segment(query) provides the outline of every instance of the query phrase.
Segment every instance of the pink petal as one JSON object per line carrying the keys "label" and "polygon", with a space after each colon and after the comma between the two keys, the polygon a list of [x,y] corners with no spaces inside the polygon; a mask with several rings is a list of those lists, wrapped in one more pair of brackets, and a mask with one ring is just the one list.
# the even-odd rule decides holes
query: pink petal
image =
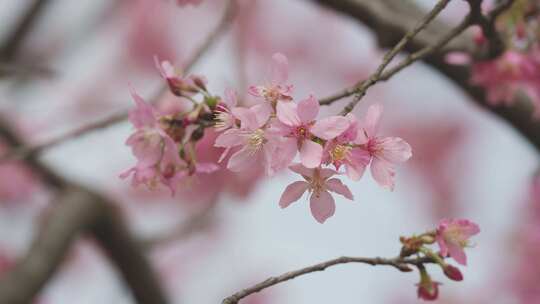
{"label": "pink petal", "polygon": [[371,159],[369,152],[363,149],[359,148],[353,148],[350,153],[348,163],[346,163],[346,172],[348,177],[355,181],[359,180],[362,176],[365,170]]}
{"label": "pink petal", "polygon": [[249,109],[255,113],[256,120],[257,124],[257,128],[261,128],[267,122],[271,115],[273,111],[272,107],[269,103],[265,102],[266,103],[261,103],[253,106]]}
{"label": "pink petal", "polygon": [[290,170],[296,173],[306,177],[312,177],[315,169],[311,169],[304,167],[302,164],[298,163],[297,163],[290,166],[289,167]]}
{"label": "pink petal", "polygon": [[336,174],[338,174],[338,172],[333,169],[327,168],[321,168],[323,169],[319,169],[319,175],[322,180],[325,180],[332,176]]}
{"label": "pink petal", "polygon": [[412,155],[412,150],[409,144],[402,139],[398,137],[387,137],[377,141],[377,147],[380,147],[380,152],[377,153],[378,156],[391,163],[400,163],[405,161],[409,159]]}
{"label": "pink petal", "polygon": [[393,168],[391,164],[383,160],[377,158],[373,158],[371,165],[371,170],[372,176],[378,184],[389,189],[393,192],[394,186],[394,179],[395,173]]}
{"label": "pink petal", "polygon": [[437,242],[439,246],[441,255],[444,257],[447,257],[448,255],[448,248],[446,242],[442,236],[443,235],[437,234],[436,239]]}
{"label": "pink petal", "polygon": [[278,102],[276,108],[277,116],[280,121],[284,124],[292,127],[294,126],[298,126],[301,124],[300,119],[297,113],[297,106],[295,103],[291,102]]}
{"label": "pink petal", "polygon": [[230,88],[228,88],[225,90],[224,97],[225,97],[223,101],[227,105],[229,109],[237,106],[237,94],[235,90]]}
{"label": "pink petal", "polygon": [[150,134],[143,132],[136,132],[129,137],[126,142],[127,145],[131,146],[132,152],[138,161],[138,166],[150,166],[155,164],[159,161],[162,156],[162,147],[161,149],[162,138],[156,133],[152,134],[151,132]]}
{"label": "pink petal", "polygon": [[301,198],[301,197],[307,189],[308,189],[309,185],[307,182],[303,181],[297,181],[288,185],[282,195],[279,202],[279,207],[284,208],[288,207],[291,203],[296,201]]}
{"label": "pink petal", "polygon": [[315,120],[319,112],[319,108],[320,108],[319,102],[314,96],[310,95],[308,98],[299,102],[297,110],[298,116],[301,122],[305,124]]}
{"label": "pink petal", "polygon": [[196,171],[199,173],[212,173],[216,171],[220,168],[217,164],[213,163],[197,163],[196,167]]}
{"label": "pink petal", "polygon": [[467,259],[463,248],[457,244],[449,243],[448,246],[448,252],[451,257],[458,263],[462,265],[466,266],[467,262]]}
{"label": "pink petal", "polygon": [[236,117],[240,120],[242,129],[255,130],[259,127],[259,123],[257,117],[257,113],[251,109],[244,108],[240,107],[236,107],[232,109],[231,110],[231,111],[235,117]]}
{"label": "pink petal", "polygon": [[217,147],[232,147],[243,144],[245,139],[240,130],[236,129],[229,129],[218,136],[215,140],[214,146]]}
{"label": "pink petal", "polygon": [[281,84],[286,82],[288,78],[288,60],[286,56],[280,53],[275,53],[272,57],[271,73],[272,81],[275,84]]}
{"label": "pink petal", "polygon": [[350,200],[354,200],[353,195],[348,187],[342,183],[342,181],[336,178],[333,178],[326,181],[326,183],[327,188],[331,191],[339,194]]}
{"label": "pink petal", "polygon": [[342,133],[347,129],[349,125],[349,121],[347,118],[340,116],[332,116],[319,120],[311,127],[310,132],[316,136],[323,139],[328,140],[332,139],[336,137]]}
{"label": "pink petal", "polygon": [[266,145],[274,145],[273,147],[269,147],[270,151],[270,159],[269,159],[271,171],[273,173],[284,169],[288,167],[291,163],[296,155],[297,151],[297,144],[296,139],[292,138],[285,138],[284,140],[277,142],[272,142]]}
{"label": "pink petal", "polygon": [[323,151],[323,147],[321,145],[310,140],[304,140],[302,144],[300,151],[300,158],[303,165],[308,168],[314,168],[318,167],[321,163]]}
{"label": "pink petal", "polygon": [[130,110],[128,114],[129,119],[132,124],[137,128],[141,128],[147,126],[153,126],[156,122],[155,114],[156,112],[154,108],[150,104],[146,103],[142,97],[136,93],[133,87],[130,86],[130,93],[136,104],[135,108]]}
{"label": "pink petal", "polygon": [[467,65],[471,63],[472,61],[470,54],[463,52],[455,51],[457,52],[449,52],[445,57],[445,62],[454,65]]}
{"label": "pink petal", "polygon": [[228,169],[234,172],[238,172],[248,168],[256,163],[257,158],[257,154],[254,155],[251,150],[245,147],[235,153],[231,156],[227,165]]}
{"label": "pink petal", "polygon": [[249,86],[248,91],[249,94],[256,97],[263,97],[263,93],[265,89],[265,87],[263,86]]}
{"label": "pink petal", "polygon": [[381,115],[382,115],[383,107],[381,104],[374,104],[369,107],[363,123],[363,127],[369,137],[372,137],[376,135]]}
{"label": "pink petal", "polygon": [[316,193],[312,193],[310,200],[310,206],[311,212],[313,216],[319,223],[323,223],[330,217],[335,214],[335,202],[333,198],[328,191],[321,191],[318,196]]}

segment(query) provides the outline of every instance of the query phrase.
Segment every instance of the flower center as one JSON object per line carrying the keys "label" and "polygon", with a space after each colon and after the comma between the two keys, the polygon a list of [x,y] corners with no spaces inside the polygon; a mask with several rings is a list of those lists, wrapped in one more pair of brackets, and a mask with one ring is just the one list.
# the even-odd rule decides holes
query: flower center
{"label": "flower center", "polygon": [[333,161],[342,161],[342,160],[347,158],[351,149],[352,148],[344,145],[336,145],[331,151],[330,153]]}
{"label": "flower center", "polygon": [[255,153],[260,150],[263,145],[266,141],[265,137],[264,136],[264,131],[261,129],[257,129],[249,135],[247,141],[247,145],[251,152]]}
{"label": "flower center", "polygon": [[463,248],[467,247],[469,245],[469,241],[465,238],[464,239],[463,235],[459,229],[448,229],[446,233],[446,237],[445,237],[448,242],[456,244]]}
{"label": "flower center", "polygon": [[324,182],[321,178],[320,175],[320,171],[316,168],[312,177],[309,181],[309,185],[310,189],[316,197],[319,197],[321,192],[325,190],[325,186]]}

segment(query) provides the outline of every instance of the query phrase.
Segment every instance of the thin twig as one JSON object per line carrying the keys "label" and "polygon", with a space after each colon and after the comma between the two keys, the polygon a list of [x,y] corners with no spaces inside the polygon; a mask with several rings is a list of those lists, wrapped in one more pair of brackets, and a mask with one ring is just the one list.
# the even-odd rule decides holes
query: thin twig
{"label": "thin twig", "polygon": [[384,265],[393,267],[401,271],[406,272],[413,271],[408,265],[414,265],[414,266],[427,263],[434,263],[430,258],[394,258],[390,259],[377,257],[373,258],[355,257],[350,257],[344,256],[310,266],[293,271],[287,272],[279,276],[269,278],[261,282],[250,287],[235,293],[222,301],[222,304],[235,304],[245,297],[258,292],[275,285],[295,278],[304,275],[316,272],[323,271],[328,268],[336,265],[350,263],[360,263],[374,266],[379,265]]}
{"label": "thin twig", "polygon": [[346,90],[331,97],[321,100],[321,104],[327,104],[339,99],[355,94],[356,94],[355,99],[348,105],[344,109],[341,114],[345,115],[351,111],[365,94],[368,88],[378,82],[380,77],[384,70],[397,54],[402,51],[408,42],[410,41],[421,31],[446,7],[450,0],[440,0],[430,12],[412,29],[408,32],[405,35],[393,48],[384,55],[382,62],[371,76],[367,80],[359,82],[352,88]]}
{"label": "thin twig", "polygon": [[[126,120],[128,117],[128,111],[123,111],[105,118],[74,129],[64,134],[38,145],[30,146],[22,146],[15,148],[0,158],[0,163],[12,159],[23,159],[32,155],[36,155],[50,148],[86,134],[101,129],[106,128]],[[228,4],[226,10],[217,26],[213,30],[206,38],[187,63],[184,68],[185,72],[189,72],[216,42],[221,35],[226,32],[235,16],[236,8],[235,0],[231,0]],[[167,91],[167,86],[163,84],[150,99],[150,102],[154,102]]]}

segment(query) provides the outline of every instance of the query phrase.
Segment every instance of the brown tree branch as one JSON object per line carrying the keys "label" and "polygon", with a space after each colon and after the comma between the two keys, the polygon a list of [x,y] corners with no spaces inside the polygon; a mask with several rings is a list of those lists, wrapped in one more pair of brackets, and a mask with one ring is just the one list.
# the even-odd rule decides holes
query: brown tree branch
{"label": "brown tree branch", "polygon": [[33,26],[38,19],[41,13],[43,12],[49,1],[50,0],[34,0],[29,6],[11,32],[10,32],[0,48],[0,61],[11,61],[15,56],[20,47],[27,35],[31,30]]}
{"label": "brown tree branch", "polygon": [[[58,190],[57,200],[53,206],[44,224],[40,229],[27,254],[17,265],[0,280],[0,303],[18,304],[29,303],[58,268],[71,244],[79,234],[85,232],[93,235],[118,269],[129,286],[137,302],[143,304],[166,303],[166,299],[138,241],[134,240],[129,233],[113,203],[93,192],[66,180],[34,157],[27,159],[27,164],[43,176],[45,182]],[[20,145],[24,143],[4,120],[0,119],[0,136],[9,144]]]}
{"label": "brown tree branch", "polygon": [[[540,121],[531,118],[532,109],[529,99],[524,96],[518,96],[515,103],[510,106],[503,105],[495,106],[487,104],[486,92],[483,88],[472,85],[469,81],[472,72],[469,67],[451,65],[446,63],[444,57],[447,50],[460,50],[475,54],[477,51],[470,37],[463,35],[459,35],[448,44],[446,48],[423,57],[423,61],[445,76],[470,96],[472,101],[509,124],[535,148],[540,151]],[[364,24],[372,29],[377,36],[379,43],[383,46],[394,45],[405,33],[405,29],[410,28],[412,23],[422,18],[425,13],[413,2],[409,0],[398,1],[388,0],[373,1],[367,0],[312,0],[315,2],[344,14]],[[435,19],[425,30],[420,33],[409,43],[405,46],[404,50],[410,53],[415,53],[435,43],[443,35],[452,31],[453,26]],[[487,17],[496,17],[505,7],[501,7]]]}
{"label": "brown tree branch", "polygon": [[448,4],[450,0],[439,0],[439,1],[430,12],[409,31],[402,38],[393,48],[384,55],[382,62],[371,76],[366,80],[358,83],[351,89],[347,89],[343,94],[339,94],[333,98],[335,100],[355,94],[354,98],[343,110],[341,114],[345,115],[352,111],[356,105],[365,94],[370,87],[378,82],[384,70],[397,54],[401,52],[409,41],[410,41],[432,21]]}
{"label": "brown tree branch", "polygon": [[36,295],[59,267],[72,243],[82,233],[91,233],[109,256],[111,260],[116,266],[131,289],[138,303],[166,303],[165,297],[149,264],[135,241],[130,235],[117,212],[107,200],[96,194],[75,186],[69,186],[59,193],[58,198],[40,229],[26,256],[18,262],[14,269],[5,274],[0,281],[0,303],[18,304],[31,303]]}
{"label": "brown tree branch", "polygon": [[[52,147],[84,135],[91,132],[106,128],[124,121],[128,118],[128,111],[123,111],[74,129],[41,144],[30,146],[18,146],[5,155],[0,158],[0,163],[10,159],[23,159],[33,155],[37,155],[46,150]],[[236,0],[231,0],[228,3],[224,13],[221,19],[213,30],[212,30],[185,65],[184,70],[188,73],[212,47],[218,40],[228,29],[232,23],[236,14]],[[168,90],[167,84],[163,84],[150,99],[150,102],[154,102]]]}
{"label": "brown tree branch", "polygon": [[374,266],[383,265],[394,267],[400,271],[406,272],[413,271],[408,265],[418,266],[419,265],[434,262],[429,258],[394,258],[390,259],[377,257],[374,258],[352,257],[343,256],[338,258],[330,260],[306,267],[293,271],[287,272],[281,275],[275,277],[271,277],[261,282],[234,294],[226,298],[222,301],[222,304],[237,304],[241,299],[275,285],[293,279],[297,277],[315,272],[323,271],[328,268],[337,265],[351,263],[360,263]]}

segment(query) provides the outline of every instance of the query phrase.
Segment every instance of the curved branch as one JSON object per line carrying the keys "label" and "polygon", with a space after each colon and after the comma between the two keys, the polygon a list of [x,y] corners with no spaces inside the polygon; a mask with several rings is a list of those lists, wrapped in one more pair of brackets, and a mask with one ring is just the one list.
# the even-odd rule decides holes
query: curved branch
{"label": "curved branch", "polygon": [[352,111],[356,105],[366,93],[368,89],[379,81],[384,70],[397,54],[402,51],[409,42],[419,33],[446,7],[450,0],[440,0],[429,13],[410,30],[403,37],[393,48],[384,55],[382,62],[373,74],[366,80],[358,83],[351,89],[344,90],[344,93],[336,95],[332,98],[328,98],[324,101],[327,102],[331,99],[335,100],[355,94],[355,98],[344,108],[341,114],[345,115]]}
{"label": "curved branch", "polygon": [[360,263],[374,266],[381,265],[391,266],[403,272],[408,272],[413,270],[407,265],[417,265],[429,263],[434,263],[430,258],[393,258],[391,259],[378,257],[372,258],[342,256],[338,258],[319,263],[314,265],[285,273],[279,276],[269,278],[261,282],[234,294],[226,298],[222,301],[222,304],[235,304],[247,296],[253,294],[280,283],[293,279],[297,277],[315,272],[323,271],[328,268],[337,265],[351,263]]}
{"label": "curved branch", "polygon": [[[536,150],[540,152],[540,121],[531,118],[532,109],[530,101],[524,96],[516,96],[514,105],[508,106],[504,105],[494,106],[487,103],[486,93],[485,89],[472,85],[469,81],[471,74],[470,68],[462,66],[448,65],[444,59],[445,51],[449,49],[458,49],[472,54],[476,52],[472,39],[463,34],[453,39],[447,47],[439,52],[434,52],[422,58],[425,62],[450,80],[470,96],[472,101],[509,124],[527,140]],[[368,0],[313,0],[313,1],[342,13],[364,24],[373,30],[382,46],[391,45],[405,34],[404,29],[410,28],[410,24],[423,17],[424,12],[410,0],[403,0],[399,1],[387,0],[372,1]],[[435,43],[443,34],[452,31],[452,26],[444,22],[436,20],[405,46],[404,50],[410,53],[415,53]],[[504,3],[487,16],[492,20],[508,6]]]}

